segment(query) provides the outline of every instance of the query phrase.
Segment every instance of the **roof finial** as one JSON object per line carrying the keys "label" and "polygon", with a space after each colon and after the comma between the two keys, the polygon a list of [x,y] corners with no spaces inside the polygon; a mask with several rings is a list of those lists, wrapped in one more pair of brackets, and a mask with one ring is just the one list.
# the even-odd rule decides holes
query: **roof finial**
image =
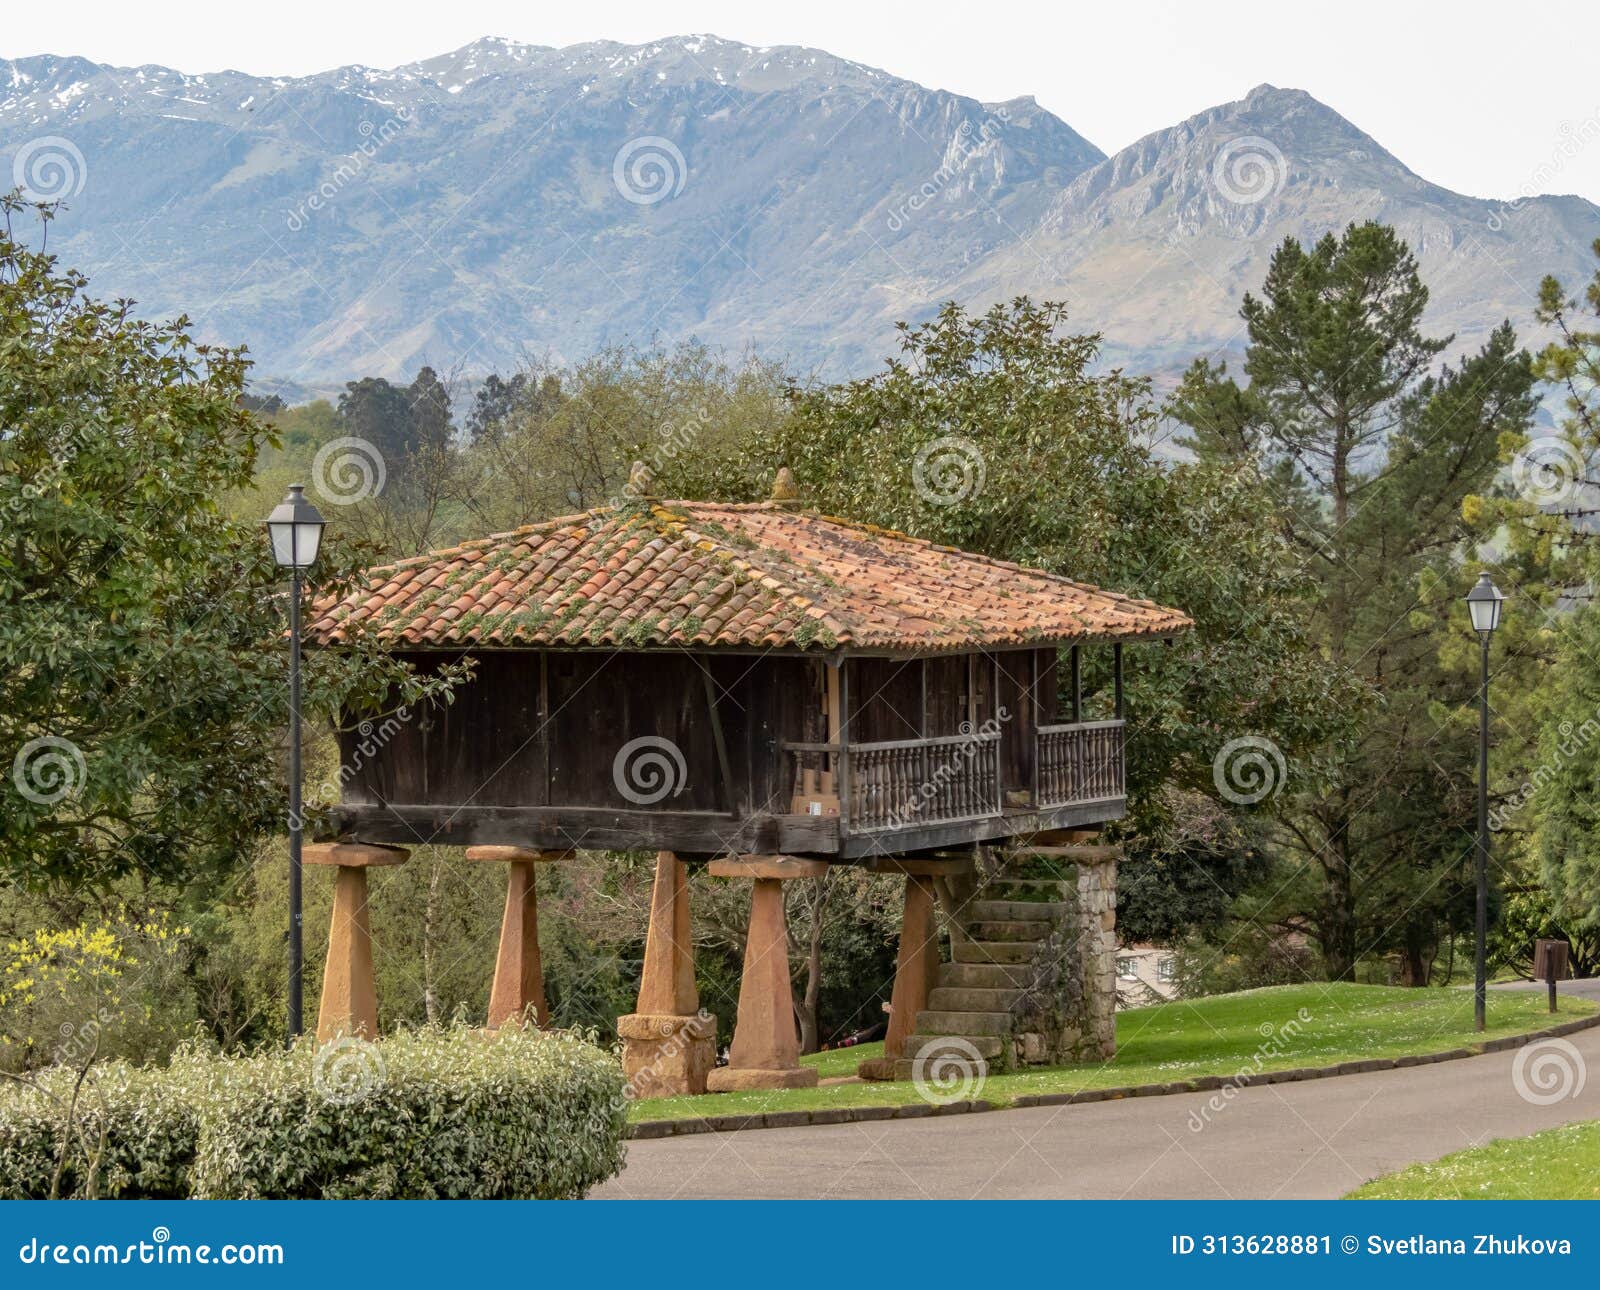
{"label": "roof finial", "polygon": [[652,472],[643,460],[635,460],[632,465],[624,494],[631,500],[640,501],[656,500],[654,492],[655,480]]}
{"label": "roof finial", "polygon": [[780,467],[775,475],[769,500],[776,505],[787,508],[797,508],[802,504],[796,479],[790,468],[786,465]]}

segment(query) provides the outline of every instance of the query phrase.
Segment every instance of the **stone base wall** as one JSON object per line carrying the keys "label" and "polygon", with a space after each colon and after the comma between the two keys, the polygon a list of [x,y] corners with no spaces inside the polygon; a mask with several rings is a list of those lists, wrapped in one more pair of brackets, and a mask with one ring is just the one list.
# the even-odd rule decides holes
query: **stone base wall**
{"label": "stone base wall", "polygon": [[1112,855],[1077,861],[1074,873],[1062,881],[1064,903],[1069,907],[1048,938],[1040,942],[1032,962],[1032,981],[1013,1007],[1014,1021],[1008,1066],[1059,1064],[1103,1060],[1115,1054],[1116,956],[1115,904],[1116,858]]}

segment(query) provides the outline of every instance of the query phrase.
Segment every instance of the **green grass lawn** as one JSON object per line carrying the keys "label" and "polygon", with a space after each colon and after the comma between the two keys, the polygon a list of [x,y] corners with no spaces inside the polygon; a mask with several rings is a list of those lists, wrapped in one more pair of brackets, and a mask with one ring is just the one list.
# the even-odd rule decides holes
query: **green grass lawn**
{"label": "green grass lawn", "polygon": [[[1118,1055],[1111,1061],[992,1075],[968,1096],[1004,1105],[1019,1096],[1153,1083],[1332,1064],[1347,1061],[1437,1052],[1471,1045],[1478,1040],[1539,1029],[1594,1012],[1594,1003],[1563,997],[1559,1016],[1551,1017],[1542,994],[1498,992],[1491,997],[1486,1035],[1472,1032],[1472,994],[1456,989],[1413,989],[1347,984],[1316,984],[1265,989],[1122,1011],[1117,1017]],[[756,1091],[643,1100],[632,1105],[629,1118],[636,1121],[854,1106],[894,1106],[923,1100],[911,1081],[888,1083],[855,1083],[802,1090]],[[880,1043],[822,1053],[803,1059],[825,1078],[853,1074],[859,1061],[882,1054]]]}
{"label": "green grass lawn", "polygon": [[1433,1162],[1417,1164],[1374,1181],[1349,1194],[1350,1199],[1600,1199],[1600,1122],[1588,1122],[1541,1132],[1525,1138],[1496,1140],[1483,1146],[1455,1153]]}

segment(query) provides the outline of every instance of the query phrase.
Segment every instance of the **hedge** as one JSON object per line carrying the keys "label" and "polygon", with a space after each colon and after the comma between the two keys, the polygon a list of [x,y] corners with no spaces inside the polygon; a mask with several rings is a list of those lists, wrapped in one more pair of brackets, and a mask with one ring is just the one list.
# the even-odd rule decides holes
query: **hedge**
{"label": "hedge", "polygon": [[[189,1054],[182,1054],[166,1069],[135,1067],[117,1061],[95,1066],[78,1090],[74,1118],[76,1130],[62,1160],[62,1139],[77,1077],[76,1071],[56,1067],[38,1073],[30,1086],[7,1080],[0,1092],[0,1199],[48,1199],[59,1162],[62,1166],[59,1196],[140,1199],[180,1199],[191,1195],[191,1169],[200,1137],[202,1069]],[[98,1153],[98,1168],[90,1168]]]}
{"label": "hedge", "polygon": [[[346,1039],[320,1048],[308,1041],[293,1048],[240,1058],[182,1058],[167,1069],[95,1068],[110,1113],[98,1195],[131,1197],[262,1198],[575,1198],[621,1169],[626,1101],[619,1063],[576,1034],[506,1029],[496,1033],[459,1029],[404,1032],[374,1043]],[[35,1090],[13,1085],[0,1101],[0,1197],[45,1197],[60,1147],[62,1116],[56,1104]],[[76,1152],[61,1194],[86,1194],[82,1152]],[[83,1098],[81,1139],[98,1142],[99,1113]],[[45,1074],[47,1087],[70,1082],[69,1072]]]}

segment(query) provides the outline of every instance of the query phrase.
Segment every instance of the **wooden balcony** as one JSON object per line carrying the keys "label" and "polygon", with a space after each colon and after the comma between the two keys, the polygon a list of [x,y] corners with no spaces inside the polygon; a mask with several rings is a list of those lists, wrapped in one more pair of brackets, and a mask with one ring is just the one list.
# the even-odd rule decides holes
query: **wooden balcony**
{"label": "wooden balcony", "polygon": [[1007,784],[1002,773],[1001,734],[984,732],[936,738],[869,743],[785,743],[796,764],[796,810],[837,816],[845,855],[988,839],[1049,828],[1100,822],[1120,816],[1125,795],[1123,720],[1042,725],[1036,732],[1031,783]]}

